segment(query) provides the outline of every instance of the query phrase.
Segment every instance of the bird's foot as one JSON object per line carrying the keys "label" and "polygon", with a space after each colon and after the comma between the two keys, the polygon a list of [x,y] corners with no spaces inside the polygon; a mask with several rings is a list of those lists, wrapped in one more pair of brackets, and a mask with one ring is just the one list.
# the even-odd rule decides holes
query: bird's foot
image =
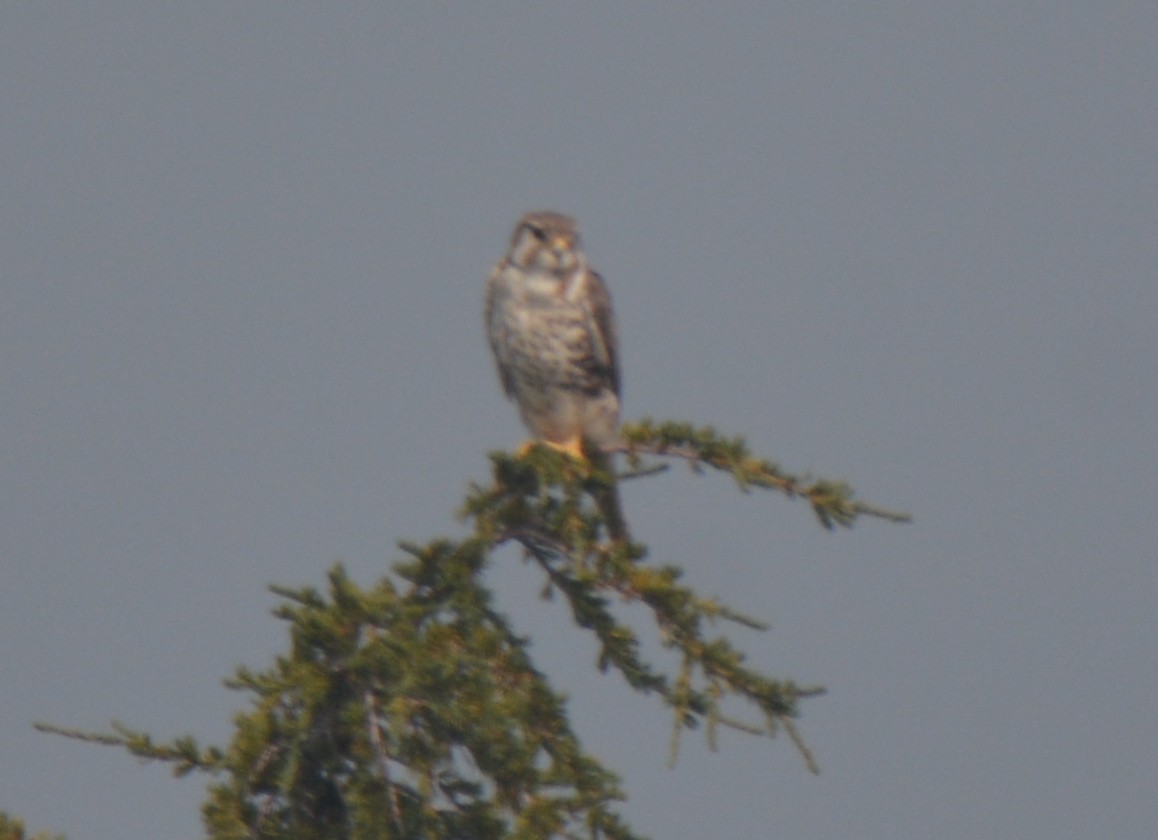
{"label": "bird's foot", "polygon": [[586,464],[590,460],[583,449],[583,440],[580,436],[563,441],[554,441],[535,439],[528,440],[519,446],[515,452],[516,457],[523,458],[538,446],[545,446],[562,453],[579,462]]}
{"label": "bird's foot", "polygon": [[540,441],[535,439],[531,439],[524,442],[516,448],[514,455],[519,459],[526,457],[534,448],[540,444]]}
{"label": "bird's foot", "polygon": [[542,441],[548,446],[555,450],[563,453],[578,461],[587,462],[588,458],[584,451],[583,445],[583,441],[581,437],[575,437],[562,442],[546,441]]}

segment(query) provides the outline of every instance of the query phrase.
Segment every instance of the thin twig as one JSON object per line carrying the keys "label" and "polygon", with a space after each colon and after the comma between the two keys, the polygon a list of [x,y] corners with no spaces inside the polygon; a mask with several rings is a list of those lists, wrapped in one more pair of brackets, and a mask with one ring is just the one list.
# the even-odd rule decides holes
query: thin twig
{"label": "thin twig", "polygon": [[[630,443],[619,441],[602,447],[604,453],[621,453],[629,455],[645,454],[660,457],[672,457],[684,460],[694,467],[702,464],[710,466],[722,471],[734,471],[734,465],[707,457],[694,447],[645,443]],[[788,497],[806,499],[815,506],[823,505],[823,496],[828,495],[819,489],[802,487],[801,479],[794,476],[779,475],[762,465],[755,474],[744,477],[746,481],[783,492]],[[855,515],[869,516],[899,523],[912,522],[911,515],[858,501],[842,500],[844,508]],[[642,468],[626,474],[620,478],[643,476],[662,471],[660,467],[667,465],[657,465]]]}

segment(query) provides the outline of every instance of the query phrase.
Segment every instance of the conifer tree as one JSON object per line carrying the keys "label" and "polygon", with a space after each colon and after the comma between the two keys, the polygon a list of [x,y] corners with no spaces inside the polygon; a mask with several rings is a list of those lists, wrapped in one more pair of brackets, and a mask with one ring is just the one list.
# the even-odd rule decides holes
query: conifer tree
{"label": "conifer tree", "polygon": [[61,835],[51,835],[46,832],[39,832],[33,835],[28,835],[23,822],[0,809],[0,840],[65,840]]}
{"label": "conifer tree", "polygon": [[[626,796],[614,774],[583,749],[568,720],[566,703],[528,653],[528,642],[496,607],[481,577],[497,548],[516,544],[542,579],[544,593],[564,602],[578,630],[596,638],[599,670],[617,672],[631,688],[666,705],[673,719],[673,760],[681,731],[703,728],[712,746],[720,725],[759,735],[785,733],[812,771],[817,767],[794,724],[801,700],[823,692],[746,668],[742,652],[713,628],[725,622],[764,630],[764,625],[688,588],[676,564],[652,562],[645,546],[631,539],[617,502],[616,482],[656,476],[673,461],[729,473],[744,491],[764,489],[806,502],[824,528],[849,527],[863,515],[904,522],[908,517],[859,502],[844,483],[796,477],[749,453],[742,439],[725,439],[709,428],[646,421],[623,428],[626,472],[614,476],[603,457],[583,463],[543,446],[518,457],[493,452],[491,483],[472,486],[460,513],[472,528],[466,539],[400,545],[406,557],[369,589],[356,584],[339,564],[329,571],[326,589],[272,587],[284,602],[274,613],[289,625],[290,649],[265,670],[240,669],[227,685],[248,695],[251,707],[236,716],[234,740],[226,747],[202,747],[190,736],[164,743],[115,722],[111,733],[93,734],[38,723],[46,731],[126,748],[137,756],[164,761],[180,776],[198,770],[213,777],[202,814],[209,838],[321,840],[637,838],[615,807]],[[647,616],[659,641],[681,664],[670,673],[646,660],[636,631],[620,616],[627,609]],[[723,712],[728,702],[749,709],[745,719]]]}

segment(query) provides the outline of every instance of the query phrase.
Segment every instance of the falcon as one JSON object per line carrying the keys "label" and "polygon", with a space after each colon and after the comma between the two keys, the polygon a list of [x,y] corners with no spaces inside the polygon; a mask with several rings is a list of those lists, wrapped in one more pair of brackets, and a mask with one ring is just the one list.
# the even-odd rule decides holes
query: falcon
{"label": "falcon", "polygon": [[588,266],[575,219],[557,212],[538,211],[525,214],[516,225],[507,253],[491,271],[486,287],[485,319],[488,337],[505,394],[516,403],[523,422],[537,440],[582,460],[584,439],[599,447],[616,443],[620,401],[620,379],[616,333],[610,297],[601,276]]}

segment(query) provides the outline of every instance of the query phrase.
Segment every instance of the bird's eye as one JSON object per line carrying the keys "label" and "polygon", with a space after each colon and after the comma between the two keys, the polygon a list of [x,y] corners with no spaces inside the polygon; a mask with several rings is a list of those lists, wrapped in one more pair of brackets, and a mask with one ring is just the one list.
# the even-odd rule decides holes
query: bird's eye
{"label": "bird's eye", "polygon": [[542,242],[546,241],[546,234],[542,228],[532,225],[528,225],[528,228],[532,235],[538,240]]}

